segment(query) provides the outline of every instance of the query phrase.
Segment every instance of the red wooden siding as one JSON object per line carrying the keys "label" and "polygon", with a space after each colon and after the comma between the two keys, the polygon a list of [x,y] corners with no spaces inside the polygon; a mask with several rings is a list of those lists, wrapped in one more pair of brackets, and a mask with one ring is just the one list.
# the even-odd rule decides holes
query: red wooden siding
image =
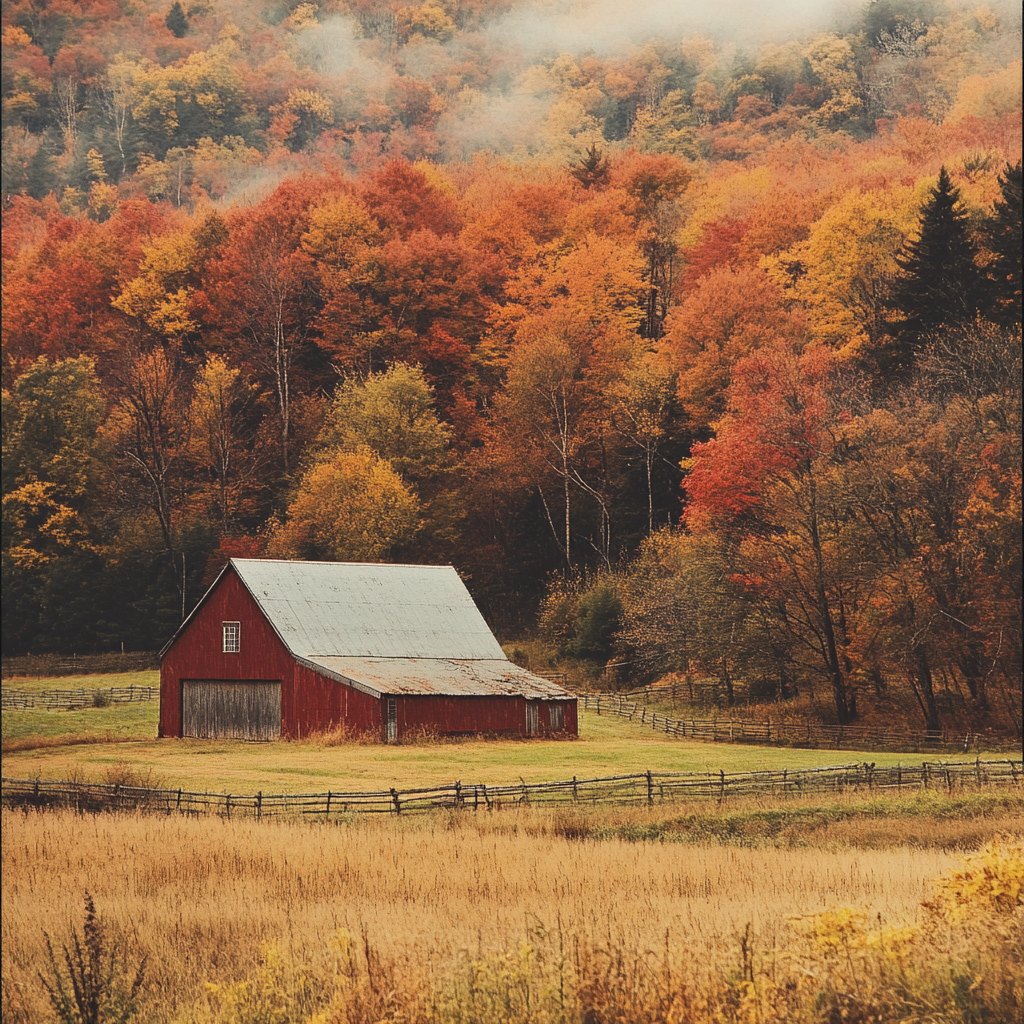
{"label": "red wooden siding", "polygon": [[[443,735],[475,732],[520,735],[526,735],[526,700],[520,696],[414,696],[404,695],[397,697],[398,737],[402,738],[421,730]],[[568,699],[560,702],[564,708],[564,727],[561,733],[573,736],[578,735],[576,699]],[[540,701],[540,728],[542,733],[550,732],[549,702]]]}
{"label": "red wooden siding", "polygon": [[343,722],[352,732],[370,732],[381,736],[383,723],[380,699],[340,683],[294,662],[293,684],[288,689],[288,696],[283,698],[282,718],[287,725],[287,736],[299,738]]}
{"label": "red wooden siding", "polygon": [[[181,687],[182,680],[204,679],[281,681],[282,737],[297,738],[346,720],[354,730],[381,730],[380,700],[304,668],[294,660],[234,572],[229,571],[164,657],[161,667],[161,699],[159,736],[182,736]],[[237,654],[223,653],[222,622],[240,621],[240,650]]]}

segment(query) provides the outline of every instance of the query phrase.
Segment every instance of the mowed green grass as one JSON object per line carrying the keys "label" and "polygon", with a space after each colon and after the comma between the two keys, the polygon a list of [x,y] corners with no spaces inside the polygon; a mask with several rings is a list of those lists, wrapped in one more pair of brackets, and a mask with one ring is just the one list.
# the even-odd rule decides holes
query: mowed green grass
{"label": "mowed green grass", "polygon": [[[52,737],[68,735],[103,736],[109,734],[117,739],[150,739],[156,735],[158,716],[158,701],[116,704],[101,708],[88,708],[72,710],[47,710],[3,711],[2,735],[4,740],[33,736]],[[4,680],[3,688],[35,693],[57,690],[94,690],[133,686],[159,686],[159,674],[156,670],[130,673],[93,675],[53,678]]]}
{"label": "mowed green grass", "polygon": [[[123,775],[123,765],[163,786],[221,793],[289,793],[427,787],[456,781],[497,785],[655,771],[733,772],[801,768],[866,761],[880,765],[919,762],[926,755],[756,747],[734,744],[707,744],[670,739],[621,718],[581,712],[578,740],[475,740],[430,744],[391,745],[363,743],[325,746],[304,742],[253,744],[239,741],[155,739],[159,703],[155,702],[76,711],[3,712],[3,738],[103,735],[132,738],[128,742],[82,743],[5,753],[3,757],[3,775],[20,778],[80,778],[103,781],[111,774]],[[155,673],[135,673],[138,685],[145,685],[138,677],[155,678]]]}

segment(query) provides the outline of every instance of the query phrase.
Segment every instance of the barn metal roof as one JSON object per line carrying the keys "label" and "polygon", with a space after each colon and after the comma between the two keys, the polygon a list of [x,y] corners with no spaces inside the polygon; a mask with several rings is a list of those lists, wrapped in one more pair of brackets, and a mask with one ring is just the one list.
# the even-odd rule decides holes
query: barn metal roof
{"label": "barn metal roof", "polygon": [[230,564],[293,656],[313,669],[370,694],[478,696],[520,695],[532,699],[566,699],[572,696],[561,687],[508,661],[453,566],[440,566],[232,559]]}
{"label": "barn metal roof", "polygon": [[230,563],[291,652],[306,659],[321,657],[420,658],[506,660],[501,649],[453,566],[436,566],[232,559]]}
{"label": "barn metal roof", "polygon": [[535,675],[505,659],[482,660],[373,658],[317,657],[304,660],[316,669],[376,696],[384,694],[398,695],[485,696],[521,695],[529,699],[566,699],[569,695],[560,685]]}

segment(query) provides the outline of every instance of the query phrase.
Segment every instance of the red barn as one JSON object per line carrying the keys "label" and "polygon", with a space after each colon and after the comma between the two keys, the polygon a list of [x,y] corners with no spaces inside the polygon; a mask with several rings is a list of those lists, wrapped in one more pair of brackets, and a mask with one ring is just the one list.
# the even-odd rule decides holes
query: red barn
{"label": "red barn", "polygon": [[577,699],[561,687],[508,661],[453,567],[232,559],[161,653],[160,736],[260,739],[296,738],[339,726],[392,741],[425,730],[438,734],[577,735]]}

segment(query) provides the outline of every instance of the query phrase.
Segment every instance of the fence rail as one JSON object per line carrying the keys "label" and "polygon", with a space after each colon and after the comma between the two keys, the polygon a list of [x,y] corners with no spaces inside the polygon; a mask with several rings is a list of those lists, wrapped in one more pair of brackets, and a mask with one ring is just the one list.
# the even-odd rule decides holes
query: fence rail
{"label": "fence rail", "polygon": [[91,689],[54,689],[35,693],[4,686],[0,695],[3,710],[22,710],[38,708],[52,710],[77,709],[91,707],[101,707],[111,704],[157,700],[160,692],[159,687],[147,686],[129,686]]}
{"label": "fence rail", "polygon": [[[909,748],[945,746],[964,752],[984,746],[1014,746],[1019,750],[1019,740],[979,733],[944,730],[920,733],[856,725],[832,725],[807,721],[766,720],[760,721],[738,718],[675,718],[654,712],[644,703],[633,702],[621,695],[579,694],[579,707],[599,713],[628,718],[656,731],[681,738],[712,742],[737,742],[763,745],[774,744],[799,746],[862,749],[866,746]],[[636,691],[638,695],[656,691]]]}
{"label": "fence rail", "polygon": [[70,655],[49,654],[0,657],[0,668],[4,679],[23,677],[36,678],[104,673],[110,674],[151,670],[160,666],[157,652],[111,652],[106,654]]}
{"label": "fence rail", "polygon": [[415,814],[440,808],[486,810],[527,805],[578,804],[652,804],[697,799],[723,800],[736,795],[769,795],[779,797],[810,793],[941,790],[1024,787],[1024,763],[1017,760],[978,760],[962,762],[924,762],[918,765],[877,768],[874,764],[860,763],[794,771],[678,773],[654,772],[554,782],[498,786],[455,784],[421,789],[279,795],[234,795],[60,781],[2,779],[2,800],[5,805],[27,807],[72,807],[80,811],[140,810],[171,814],[257,817],[303,816],[330,819],[358,813]]}

